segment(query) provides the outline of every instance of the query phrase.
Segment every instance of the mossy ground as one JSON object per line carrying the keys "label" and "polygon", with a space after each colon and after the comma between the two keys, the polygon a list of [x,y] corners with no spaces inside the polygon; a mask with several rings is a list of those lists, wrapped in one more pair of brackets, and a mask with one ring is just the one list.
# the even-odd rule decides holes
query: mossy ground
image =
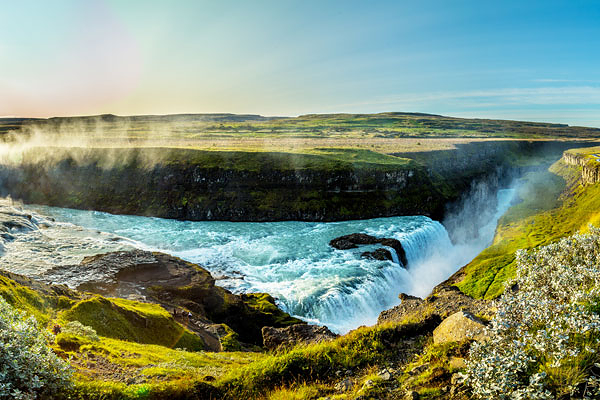
{"label": "mossy ground", "polygon": [[[50,304],[37,311],[49,330],[56,324],[63,324],[68,320],[77,320],[98,330],[99,340],[60,332],[52,345],[58,354],[68,360],[75,368],[76,385],[71,394],[72,398],[93,399],[125,399],[280,398],[316,398],[326,395],[333,395],[337,398],[354,398],[358,393],[377,398],[379,392],[391,390],[390,385],[397,386],[394,381],[383,384],[375,374],[382,365],[399,365],[407,361],[398,355],[409,347],[417,353],[431,328],[427,323],[392,324],[360,328],[331,342],[302,346],[276,353],[226,351],[217,353],[177,349],[176,335],[184,327],[168,326],[173,322],[169,314],[159,306],[120,299],[108,299],[96,296],[70,302],[62,301],[64,308],[54,307],[59,302],[51,296],[28,293],[33,302],[25,297],[23,303],[15,296],[27,289],[8,279],[1,279],[0,289],[3,296],[13,295],[15,307],[29,308],[39,304]],[[349,391],[341,394],[332,387],[339,378],[335,373],[339,371],[353,370],[352,380],[357,384]],[[259,295],[254,297],[257,308],[270,302]],[[153,324],[160,324],[167,333],[158,335]]]}
{"label": "mossy ground", "polygon": [[[8,278],[0,275],[0,295],[10,304],[15,307],[25,311],[36,318],[40,324],[46,324],[50,319],[50,315],[52,311],[52,298],[48,298],[43,296],[31,289],[19,284]],[[62,299],[56,298],[54,304],[58,305],[58,302]]]}
{"label": "mossy ground", "polygon": [[174,320],[170,314],[162,307],[155,304],[143,303],[121,299],[109,299],[99,296],[81,301],[59,315],[58,322],[78,321],[85,325],[92,327],[101,336],[147,344],[157,344],[172,348],[186,348],[190,350],[200,350],[204,348],[203,343],[200,339]]}

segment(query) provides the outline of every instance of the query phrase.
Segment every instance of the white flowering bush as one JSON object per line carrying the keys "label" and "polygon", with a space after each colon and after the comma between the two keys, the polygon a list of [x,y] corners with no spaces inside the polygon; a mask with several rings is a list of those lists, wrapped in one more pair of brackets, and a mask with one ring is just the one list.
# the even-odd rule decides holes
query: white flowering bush
{"label": "white flowering bush", "polygon": [[591,227],[590,233],[563,239],[557,243],[529,251],[518,251],[516,277],[506,284],[505,292],[496,304],[498,310],[487,330],[488,340],[473,344],[467,364],[466,383],[470,385],[475,396],[484,399],[554,399],[564,396],[572,398],[600,398],[599,381],[596,375],[600,370],[599,358],[600,338],[600,230]]}
{"label": "white flowering bush", "polygon": [[65,333],[74,335],[86,338],[92,341],[100,341],[96,331],[92,327],[85,325],[78,321],[71,321],[65,325],[62,330]]}
{"label": "white flowering bush", "polygon": [[11,306],[0,296],[0,399],[26,400],[33,399],[47,399],[59,397],[70,386],[71,378],[71,369],[64,361],[57,357],[47,344],[47,339],[44,332],[40,331],[34,317],[26,317],[24,313],[16,310]]}

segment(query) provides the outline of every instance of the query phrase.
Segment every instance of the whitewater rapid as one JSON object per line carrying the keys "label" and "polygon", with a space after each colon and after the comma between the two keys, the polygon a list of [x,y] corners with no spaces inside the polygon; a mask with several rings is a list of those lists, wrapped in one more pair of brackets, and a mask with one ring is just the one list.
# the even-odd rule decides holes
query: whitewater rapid
{"label": "whitewater rapid", "polygon": [[[480,228],[478,237],[460,244],[453,244],[443,224],[424,216],[393,217],[365,220],[323,223],[290,221],[258,223],[205,221],[200,222],[182,221],[135,216],[113,215],[107,213],[38,206],[24,206],[25,210],[52,220],[45,229],[16,235],[14,241],[7,243],[4,255],[0,259],[0,268],[33,276],[58,264],[78,263],[85,256],[102,252],[137,248],[168,253],[203,266],[211,272],[220,285],[236,293],[251,292],[267,292],[277,299],[278,305],[287,312],[311,322],[323,324],[335,331],[343,333],[358,326],[374,324],[380,312],[399,303],[398,294],[402,292],[419,296],[426,296],[431,289],[473,258],[492,241],[498,218],[505,212],[513,198],[514,189],[498,191],[496,212],[488,223]],[[406,252],[408,269],[393,261],[380,261],[361,258],[361,253],[381,247],[376,245],[349,250],[337,250],[327,245],[331,239],[356,232],[400,240]]]}

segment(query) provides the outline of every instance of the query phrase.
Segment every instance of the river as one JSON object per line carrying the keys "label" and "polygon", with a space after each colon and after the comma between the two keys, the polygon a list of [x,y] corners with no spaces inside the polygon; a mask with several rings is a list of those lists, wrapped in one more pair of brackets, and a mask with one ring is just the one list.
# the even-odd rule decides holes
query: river
{"label": "river", "polygon": [[[326,223],[289,221],[260,223],[205,221],[201,222],[183,221],[138,216],[112,215],[107,213],[41,206],[22,206],[44,229],[14,234],[14,240],[7,242],[0,263],[1,268],[33,277],[57,264],[78,263],[85,256],[102,252],[135,248],[164,252],[201,265],[212,273],[218,284],[236,293],[249,292],[267,292],[275,298],[282,309],[307,321],[326,325],[334,331],[342,333],[359,326],[374,324],[379,313],[399,303],[398,294],[402,292],[419,296],[426,296],[431,289],[473,258],[492,241],[497,221],[510,205],[515,193],[513,188],[498,191],[496,212],[473,240],[458,244],[451,243],[448,233],[442,224],[424,216],[409,216]],[[400,240],[406,252],[408,264],[406,269],[397,262],[361,258],[361,253],[379,246],[366,246],[350,250],[336,250],[327,245],[332,238],[357,232]]]}

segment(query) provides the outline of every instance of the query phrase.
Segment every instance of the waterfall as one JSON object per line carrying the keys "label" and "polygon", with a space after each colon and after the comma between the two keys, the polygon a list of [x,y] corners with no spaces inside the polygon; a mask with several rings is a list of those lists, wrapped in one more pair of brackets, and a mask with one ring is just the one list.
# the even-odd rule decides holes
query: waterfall
{"label": "waterfall", "polygon": [[396,238],[400,240],[405,251],[409,268],[425,258],[432,251],[439,249],[448,250],[452,248],[452,244],[449,237],[448,233],[443,225],[436,221],[431,220],[430,224],[424,224],[419,228],[407,235],[397,235]]}
{"label": "waterfall", "polygon": [[[36,275],[35,269],[49,269],[58,258],[70,263],[72,259],[124,245],[171,254],[204,267],[217,279],[217,284],[236,293],[263,292],[271,294],[285,311],[309,321],[326,325],[332,330],[343,333],[358,326],[375,323],[379,313],[399,303],[398,294],[402,292],[423,297],[435,286],[471,260],[492,240],[497,219],[508,208],[514,191],[500,191],[490,218],[479,231],[476,241],[466,240],[453,244],[444,225],[425,216],[406,216],[326,223],[290,221],[258,223],[211,221],[181,221],[49,207],[35,207],[31,208],[56,219],[55,229],[46,229],[38,238],[19,236],[0,260],[0,268]],[[395,251],[389,249],[394,261],[381,261],[361,258],[364,249],[335,250],[328,244],[333,238],[359,232],[382,238],[395,238],[401,242],[407,257],[407,269],[403,268]]]}
{"label": "waterfall", "polygon": [[386,247],[392,255],[394,262],[367,262],[359,267],[369,269],[369,274],[359,277],[352,275],[341,277],[330,289],[320,292],[299,296],[288,293],[280,297],[282,308],[290,313],[312,321],[324,323],[331,329],[338,332],[345,332],[358,326],[374,324],[380,312],[399,303],[398,294],[410,290],[413,279],[411,272],[413,268],[418,270],[424,259],[436,249],[446,252],[452,247],[448,234],[442,224],[425,217],[421,217],[418,228],[405,232],[391,231],[396,227],[392,225],[375,230],[369,230],[369,233],[387,237],[393,237],[401,241],[406,253],[408,262],[408,271],[403,267],[394,249]]}
{"label": "waterfall", "polygon": [[391,247],[384,246],[390,253],[392,257],[392,261],[396,264],[400,265],[405,267],[401,262],[395,249]]}

